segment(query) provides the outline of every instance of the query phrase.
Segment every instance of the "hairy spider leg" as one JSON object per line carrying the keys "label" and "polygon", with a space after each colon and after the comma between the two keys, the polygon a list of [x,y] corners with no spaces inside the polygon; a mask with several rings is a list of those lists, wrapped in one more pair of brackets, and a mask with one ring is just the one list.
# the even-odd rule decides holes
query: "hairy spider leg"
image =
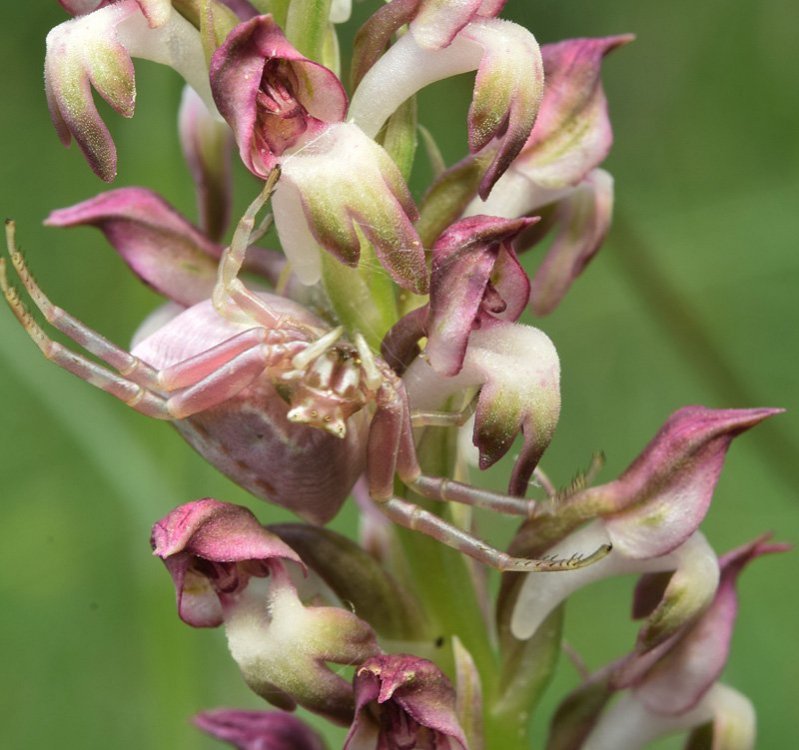
{"label": "hairy spider leg", "polygon": [[504,512],[523,511],[522,515],[530,515],[530,501],[480,490],[468,485],[423,475],[416,455],[411,426],[411,413],[407,395],[401,380],[386,364],[383,368],[384,381],[376,395],[376,410],[372,420],[367,448],[367,474],[370,497],[391,521],[409,529],[423,533],[479,561],[502,571],[535,572],[550,572],[570,570],[593,564],[608,554],[611,546],[603,545],[588,555],[576,554],[568,558],[545,558],[539,559],[517,558],[495,548],[435,514],[411,502],[393,495],[393,482],[395,474],[411,489],[433,499],[454,501],[491,508]]}
{"label": "hairy spider leg", "polygon": [[227,319],[241,321],[241,313],[266,328],[281,328],[284,324],[282,316],[277,313],[255,293],[249,290],[238,277],[245,260],[247,249],[254,240],[254,236],[263,234],[263,226],[255,231],[255,223],[258,214],[270,199],[280,175],[279,167],[270,172],[261,191],[248,207],[236,227],[230,244],[224,251],[219,262],[217,279],[212,295],[213,306],[221,316]]}
{"label": "hairy spider leg", "polygon": [[161,370],[155,368],[109,341],[100,334],[52,303],[34,280],[14,242],[14,226],[9,221],[7,228],[10,257],[22,283],[36,306],[54,327],[118,372],[113,371],[71,350],[49,337],[32,316],[14,288],[9,285],[5,259],[0,259],[0,288],[9,306],[25,330],[47,359],[98,388],[109,393],[140,413],[163,420],[181,419],[219,404],[235,395],[268,369],[282,366],[308,344],[304,341],[291,341],[286,330],[269,330],[259,327],[246,330],[199,354]]}
{"label": "hairy spider leg", "polygon": [[[6,223],[6,237],[10,260],[22,285],[47,322],[82,347],[108,364],[127,379],[145,387],[157,388],[157,371],[149,365],[113,343],[97,332],[87,326],[66,311],[52,303],[33,278],[16,243],[14,222],[9,219]],[[17,294],[9,285],[4,268],[2,275],[2,291],[9,305],[22,325],[47,357],[47,352],[41,346],[50,340],[31,318]]]}

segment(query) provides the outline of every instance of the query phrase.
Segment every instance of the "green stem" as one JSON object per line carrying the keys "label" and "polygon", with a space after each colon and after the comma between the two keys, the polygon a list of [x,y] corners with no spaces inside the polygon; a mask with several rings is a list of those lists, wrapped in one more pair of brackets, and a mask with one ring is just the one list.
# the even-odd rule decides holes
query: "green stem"
{"label": "green stem", "polygon": [[326,42],[326,38],[329,21],[331,0],[292,0],[288,10],[285,28],[286,37],[300,52],[310,59],[318,62],[322,61]]}
{"label": "green stem", "polygon": [[[480,675],[484,695],[493,694],[498,676],[498,664],[489,637],[489,631],[471,569],[473,563],[462,554],[424,535],[399,528],[397,532],[401,544],[412,587],[438,631],[437,635],[449,645],[452,636],[457,635],[463,646],[470,654]],[[452,476],[457,434],[455,429],[434,428],[425,434],[419,444],[419,457],[425,472],[441,476]],[[452,516],[446,505],[430,503],[412,494],[411,500],[450,520]],[[452,672],[451,649],[440,651],[439,663],[442,668]]]}

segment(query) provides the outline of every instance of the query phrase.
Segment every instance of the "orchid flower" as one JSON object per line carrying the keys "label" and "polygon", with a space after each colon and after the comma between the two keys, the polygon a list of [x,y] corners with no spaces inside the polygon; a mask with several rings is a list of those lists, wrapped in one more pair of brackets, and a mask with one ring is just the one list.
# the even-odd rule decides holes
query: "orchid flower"
{"label": "orchid flower", "polygon": [[[563,549],[587,549],[600,542],[614,545],[610,555],[592,566],[553,577],[549,573],[528,577],[520,589],[511,621],[511,629],[518,639],[529,639],[550,612],[578,588],[611,575],[675,570],[660,607],[651,614],[645,641],[650,648],[672,633],[675,628],[704,609],[715,591],[718,574],[714,553],[697,528],[706,515],[729,446],[734,437],[780,411],[775,409],[713,410],[702,407],[685,407],[672,415],[638,458],[615,482],[581,491],[557,505],[549,519],[539,518],[542,522],[527,543],[538,551],[542,545],[555,555]],[[596,518],[589,525],[568,533],[585,518]],[[549,532],[559,537],[554,546],[546,541]]]}
{"label": "orchid flower", "polygon": [[165,21],[153,28],[137,0],[121,0],[65,22],[53,29],[48,36],[45,66],[45,85],[50,114],[59,137],[66,146],[74,136],[94,172],[105,181],[113,180],[116,173],[116,151],[113,141],[92,100],[91,87],[95,88],[114,110],[126,117],[133,117],[135,98],[133,56],[173,67],[203,98],[209,105],[213,106],[199,32],[179,13],[168,13]]}
{"label": "orchid flower", "polygon": [[[308,285],[316,282],[321,274],[319,244],[347,265],[357,265],[363,241],[371,242],[384,266],[398,284],[421,294],[427,285],[423,248],[411,223],[417,213],[405,183],[388,154],[356,125],[344,122],[348,104],[342,85],[333,72],[296,52],[269,16],[260,16],[237,26],[214,55],[211,64],[211,84],[219,110],[232,127],[243,162],[255,175],[265,178],[276,165],[281,166],[281,180],[273,201],[277,233],[299,279]],[[350,157],[344,171],[335,167],[344,153]],[[335,189],[330,182],[332,174],[336,177]]]}
{"label": "orchid flower", "polygon": [[[602,750],[610,746],[622,750],[638,750],[659,737],[679,731],[695,730],[697,742],[706,735],[704,727],[709,724],[713,748],[717,750],[752,750],[755,738],[755,720],[753,708],[744,696],[718,681],[727,659],[738,606],[736,580],[747,563],[765,554],[787,551],[788,545],[770,543],[765,535],[719,558],[720,579],[715,595],[699,617],[682,623],[662,646],[644,655],[639,649],[596,674],[563,702],[554,719],[548,746],[549,750]],[[642,579],[637,591],[634,615],[641,616],[650,608],[662,584],[657,577],[649,575]],[[627,691],[609,708],[604,708],[614,691]]]}
{"label": "orchid flower", "polygon": [[205,498],[177,508],[153,527],[152,541],[154,554],[162,558],[175,583],[180,618],[193,627],[214,627],[224,624],[230,650],[250,688],[263,698],[282,708],[293,708],[297,703],[340,723],[349,723],[353,707],[352,688],[327,665],[331,663],[345,664],[358,663],[377,652],[375,638],[371,628],[348,610],[325,606],[304,606],[289,574],[289,566],[304,568],[298,555],[279,538],[262,527],[247,509]]}
{"label": "orchid flower", "polygon": [[457,719],[455,693],[450,682],[436,665],[424,659],[404,654],[374,656],[358,667],[354,679],[354,687],[356,699],[356,715],[342,750],[371,750],[375,748],[427,747],[443,750],[468,750],[466,739]]}

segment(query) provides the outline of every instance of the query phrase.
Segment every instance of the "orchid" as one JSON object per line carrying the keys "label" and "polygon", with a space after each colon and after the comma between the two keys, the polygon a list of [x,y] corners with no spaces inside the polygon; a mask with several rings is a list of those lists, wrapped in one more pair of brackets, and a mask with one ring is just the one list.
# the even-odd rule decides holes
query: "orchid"
{"label": "orchid", "polygon": [[[553,312],[597,252],[610,228],[614,180],[602,167],[613,138],[600,69],[606,54],[631,42],[631,34],[540,44],[530,30],[499,17],[505,0],[391,0],[377,8],[356,33],[351,53],[339,46],[339,29],[352,15],[349,0],[59,0],[71,17],[52,30],[46,44],[45,93],[56,134],[66,146],[74,138],[95,175],[108,183],[116,178],[118,153],[93,98],[95,91],[119,114],[132,119],[136,101],[135,58],[153,61],[177,71],[185,86],[175,109],[180,147],[192,181],[197,217],[193,220],[148,186],[122,185],[50,212],[48,228],[96,227],[135,277],[164,298],[138,327],[128,350],[51,301],[17,245],[15,223],[6,222],[8,257],[0,259],[0,291],[23,329],[47,359],[146,416],[169,422],[203,459],[265,505],[257,511],[210,495],[164,509],[152,528],[151,547],[173,581],[178,618],[191,628],[220,628],[245,686],[273,709],[217,708],[194,716],[198,729],[241,750],[323,750],[330,735],[346,750],[508,750],[531,746],[531,717],[556,668],[564,607],[574,592],[601,579],[636,573],[633,615],[643,621],[631,653],[585,679],[554,715],[551,750],[635,748],[673,728],[713,734],[713,747],[740,750],[754,746],[754,709],[737,689],[719,683],[737,609],[735,578],[749,560],[787,548],[764,537],[718,558],[703,528],[732,439],[783,410],[775,408],[678,408],[618,479],[594,484],[601,460],[560,490],[545,469],[568,392],[552,328],[531,326],[523,315]],[[462,160],[447,169],[435,138],[423,128],[416,94],[460,74],[473,74]],[[353,495],[361,532],[348,535],[327,528]],[[412,179],[418,143],[423,142],[435,176],[426,193]],[[472,483],[470,465],[507,473],[502,492]],[[479,523],[489,514],[502,518],[510,543],[487,538]],[[550,245],[535,274],[528,274],[523,253],[546,239]],[[247,208],[236,217],[234,184],[251,186]],[[274,523],[276,507],[299,520]]]}

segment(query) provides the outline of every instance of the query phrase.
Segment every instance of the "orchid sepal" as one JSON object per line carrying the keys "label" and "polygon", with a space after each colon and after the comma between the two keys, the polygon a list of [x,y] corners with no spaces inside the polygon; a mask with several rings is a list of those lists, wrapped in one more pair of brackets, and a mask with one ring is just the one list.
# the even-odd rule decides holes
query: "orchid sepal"
{"label": "orchid sepal", "polygon": [[129,187],[109,191],[70,207],[53,211],[45,222],[47,226],[66,227],[89,225],[99,228],[136,275],[159,292],[180,305],[189,306],[209,298],[216,282],[218,260],[223,248],[209,239],[159,196],[145,188]]}
{"label": "orchid sepal", "polygon": [[610,227],[614,198],[612,177],[604,170],[595,169],[577,186],[553,206],[554,238],[545,258],[533,276],[530,297],[530,306],[534,313],[541,316],[549,314],[557,307],[573,283],[599,250]]}
{"label": "orchid sepal", "polygon": [[242,160],[246,167],[258,177],[266,179],[286,150],[301,146],[307,138],[314,136],[327,124],[342,121],[347,107],[347,99],[342,86],[333,72],[304,56],[290,44],[270,15],[255,17],[236,26],[213,55],[210,67],[211,86],[217,107],[233,130]]}
{"label": "orchid sepal", "polygon": [[524,310],[530,293],[530,284],[513,251],[512,241],[536,219],[507,220],[484,216],[476,216],[456,222],[442,234],[433,246],[429,314],[427,324],[428,343],[425,352],[430,365],[442,375],[455,376],[461,369],[471,331],[498,321],[515,322]]}
{"label": "orchid sepal", "polygon": [[217,627],[225,621],[228,609],[236,604],[236,598],[251,584],[253,577],[267,576],[274,572],[274,567],[289,563],[303,566],[299,556],[279,538],[264,529],[248,509],[206,497],[178,507],[153,526],[151,541],[154,555],[162,559],[175,584],[179,617],[192,627]]}

